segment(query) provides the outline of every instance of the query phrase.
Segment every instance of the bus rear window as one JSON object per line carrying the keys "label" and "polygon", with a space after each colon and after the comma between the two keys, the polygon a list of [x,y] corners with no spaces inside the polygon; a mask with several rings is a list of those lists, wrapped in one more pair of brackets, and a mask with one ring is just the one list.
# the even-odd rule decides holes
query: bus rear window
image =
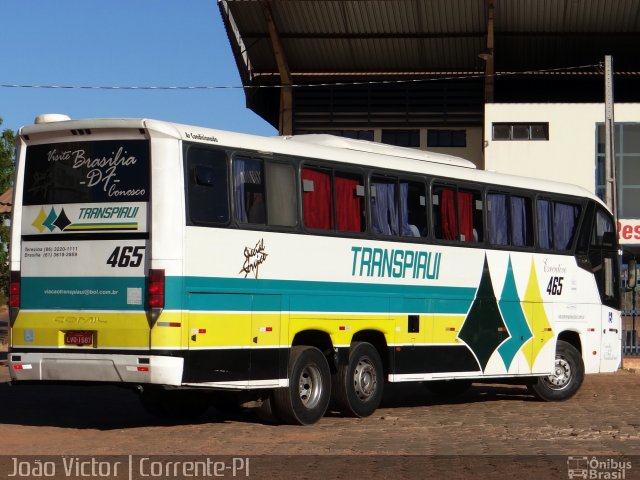
{"label": "bus rear window", "polygon": [[23,205],[43,205],[81,203],[124,202],[147,202],[149,198],[149,143],[145,140],[108,140],[110,141],[74,142],[37,145],[28,147],[26,155]]}

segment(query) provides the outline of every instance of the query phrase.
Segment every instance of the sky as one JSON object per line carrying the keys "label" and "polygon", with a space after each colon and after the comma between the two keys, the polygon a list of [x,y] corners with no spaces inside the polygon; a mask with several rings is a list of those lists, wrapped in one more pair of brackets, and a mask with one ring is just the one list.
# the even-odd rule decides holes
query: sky
{"label": "sky", "polygon": [[[144,86],[242,86],[216,0],[7,0],[1,2],[0,44],[3,52],[0,85]],[[244,92],[241,88],[208,90],[146,91],[31,88],[11,88],[2,86],[0,90],[0,116],[3,120],[0,130],[11,129],[15,132],[23,125],[32,124],[36,116],[43,113],[63,113],[74,119],[105,117],[141,117],[262,135],[276,135],[278,131],[246,107]]]}

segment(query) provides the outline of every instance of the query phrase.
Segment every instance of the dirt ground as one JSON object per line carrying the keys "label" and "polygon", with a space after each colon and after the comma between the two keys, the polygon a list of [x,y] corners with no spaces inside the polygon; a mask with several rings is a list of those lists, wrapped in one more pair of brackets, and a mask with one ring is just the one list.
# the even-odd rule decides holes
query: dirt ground
{"label": "dirt ground", "polygon": [[[485,478],[504,478],[496,472],[538,472],[538,478],[566,478],[568,456],[614,458],[637,455],[640,451],[640,374],[624,371],[613,374],[589,375],[579,393],[567,402],[545,403],[534,400],[523,386],[476,385],[459,399],[446,401],[432,396],[419,384],[393,385],[386,389],[382,406],[372,417],[362,419],[344,418],[331,412],[316,425],[305,427],[263,424],[251,411],[224,413],[211,408],[204,418],[194,423],[165,423],[147,414],[132,391],[116,387],[36,386],[9,386],[7,367],[0,367],[0,436],[3,440],[4,455],[116,455],[129,456],[168,455],[245,457],[253,459],[253,478],[300,478],[336,478],[369,478],[386,478],[390,473],[399,478],[422,478],[425,471],[445,473],[453,478],[474,478],[482,471]],[[640,473],[640,457],[630,457],[636,468],[626,472],[626,479]],[[6,456],[0,472],[10,467]]]}

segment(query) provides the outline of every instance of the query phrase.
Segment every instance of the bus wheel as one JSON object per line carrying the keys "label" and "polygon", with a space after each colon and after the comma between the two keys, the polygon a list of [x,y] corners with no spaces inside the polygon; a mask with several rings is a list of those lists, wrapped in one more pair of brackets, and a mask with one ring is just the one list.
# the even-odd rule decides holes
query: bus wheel
{"label": "bus wheel", "polygon": [[333,400],[335,405],[343,414],[356,417],[365,417],[373,414],[380,404],[382,397],[384,384],[382,363],[378,352],[370,343],[362,342],[355,342],[351,345],[348,364],[339,367],[333,378]]}
{"label": "bus wheel", "polygon": [[191,420],[199,418],[207,411],[210,406],[206,396],[200,392],[158,389],[145,389],[140,393],[140,397],[142,405],[147,412],[159,418],[180,420]]}
{"label": "bus wheel", "polygon": [[280,422],[280,419],[276,413],[272,393],[269,396],[263,399],[261,404],[256,410],[256,414],[259,420],[264,423],[271,424],[276,424]]}
{"label": "bus wheel", "polygon": [[422,383],[431,394],[442,397],[453,397],[461,395],[468,391],[472,384],[472,382],[468,380],[438,380],[434,381],[429,381]]}
{"label": "bus wheel", "polygon": [[537,378],[536,381],[528,386],[530,391],[539,399],[545,401],[556,401],[568,399],[575,394],[583,382],[584,376],[584,365],[580,352],[572,345],[559,339],[557,343],[554,371],[551,375]]}
{"label": "bus wheel", "polygon": [[308,346],[293,346],[290,352],[288,372],[289,376],[289,386],[285,388],[278,388],[273,391],[272,400],[276,416],[286,423],[302,425],[313,424],[323,417],[328,407],[331,391],[330,370],[325,356],[317,348]]}

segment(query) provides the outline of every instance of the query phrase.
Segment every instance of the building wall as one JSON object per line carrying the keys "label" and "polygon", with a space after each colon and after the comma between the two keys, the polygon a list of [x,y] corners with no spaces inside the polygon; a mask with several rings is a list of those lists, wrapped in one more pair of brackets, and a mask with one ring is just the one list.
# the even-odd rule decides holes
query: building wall
{"label": "building wall", "polygon": [[[485,104],[485,169],[502,172],[573,183],[595,194],[595,163],[597,146],[596,135],[596,125],[604,122],[604,103],[598,104]],[[498,122],[549,122],[549,140],[513,140],[509,141],[492,139],[492,124]],[[616,104],[614,108],[616,122],[640,122],[640,104]]]}

